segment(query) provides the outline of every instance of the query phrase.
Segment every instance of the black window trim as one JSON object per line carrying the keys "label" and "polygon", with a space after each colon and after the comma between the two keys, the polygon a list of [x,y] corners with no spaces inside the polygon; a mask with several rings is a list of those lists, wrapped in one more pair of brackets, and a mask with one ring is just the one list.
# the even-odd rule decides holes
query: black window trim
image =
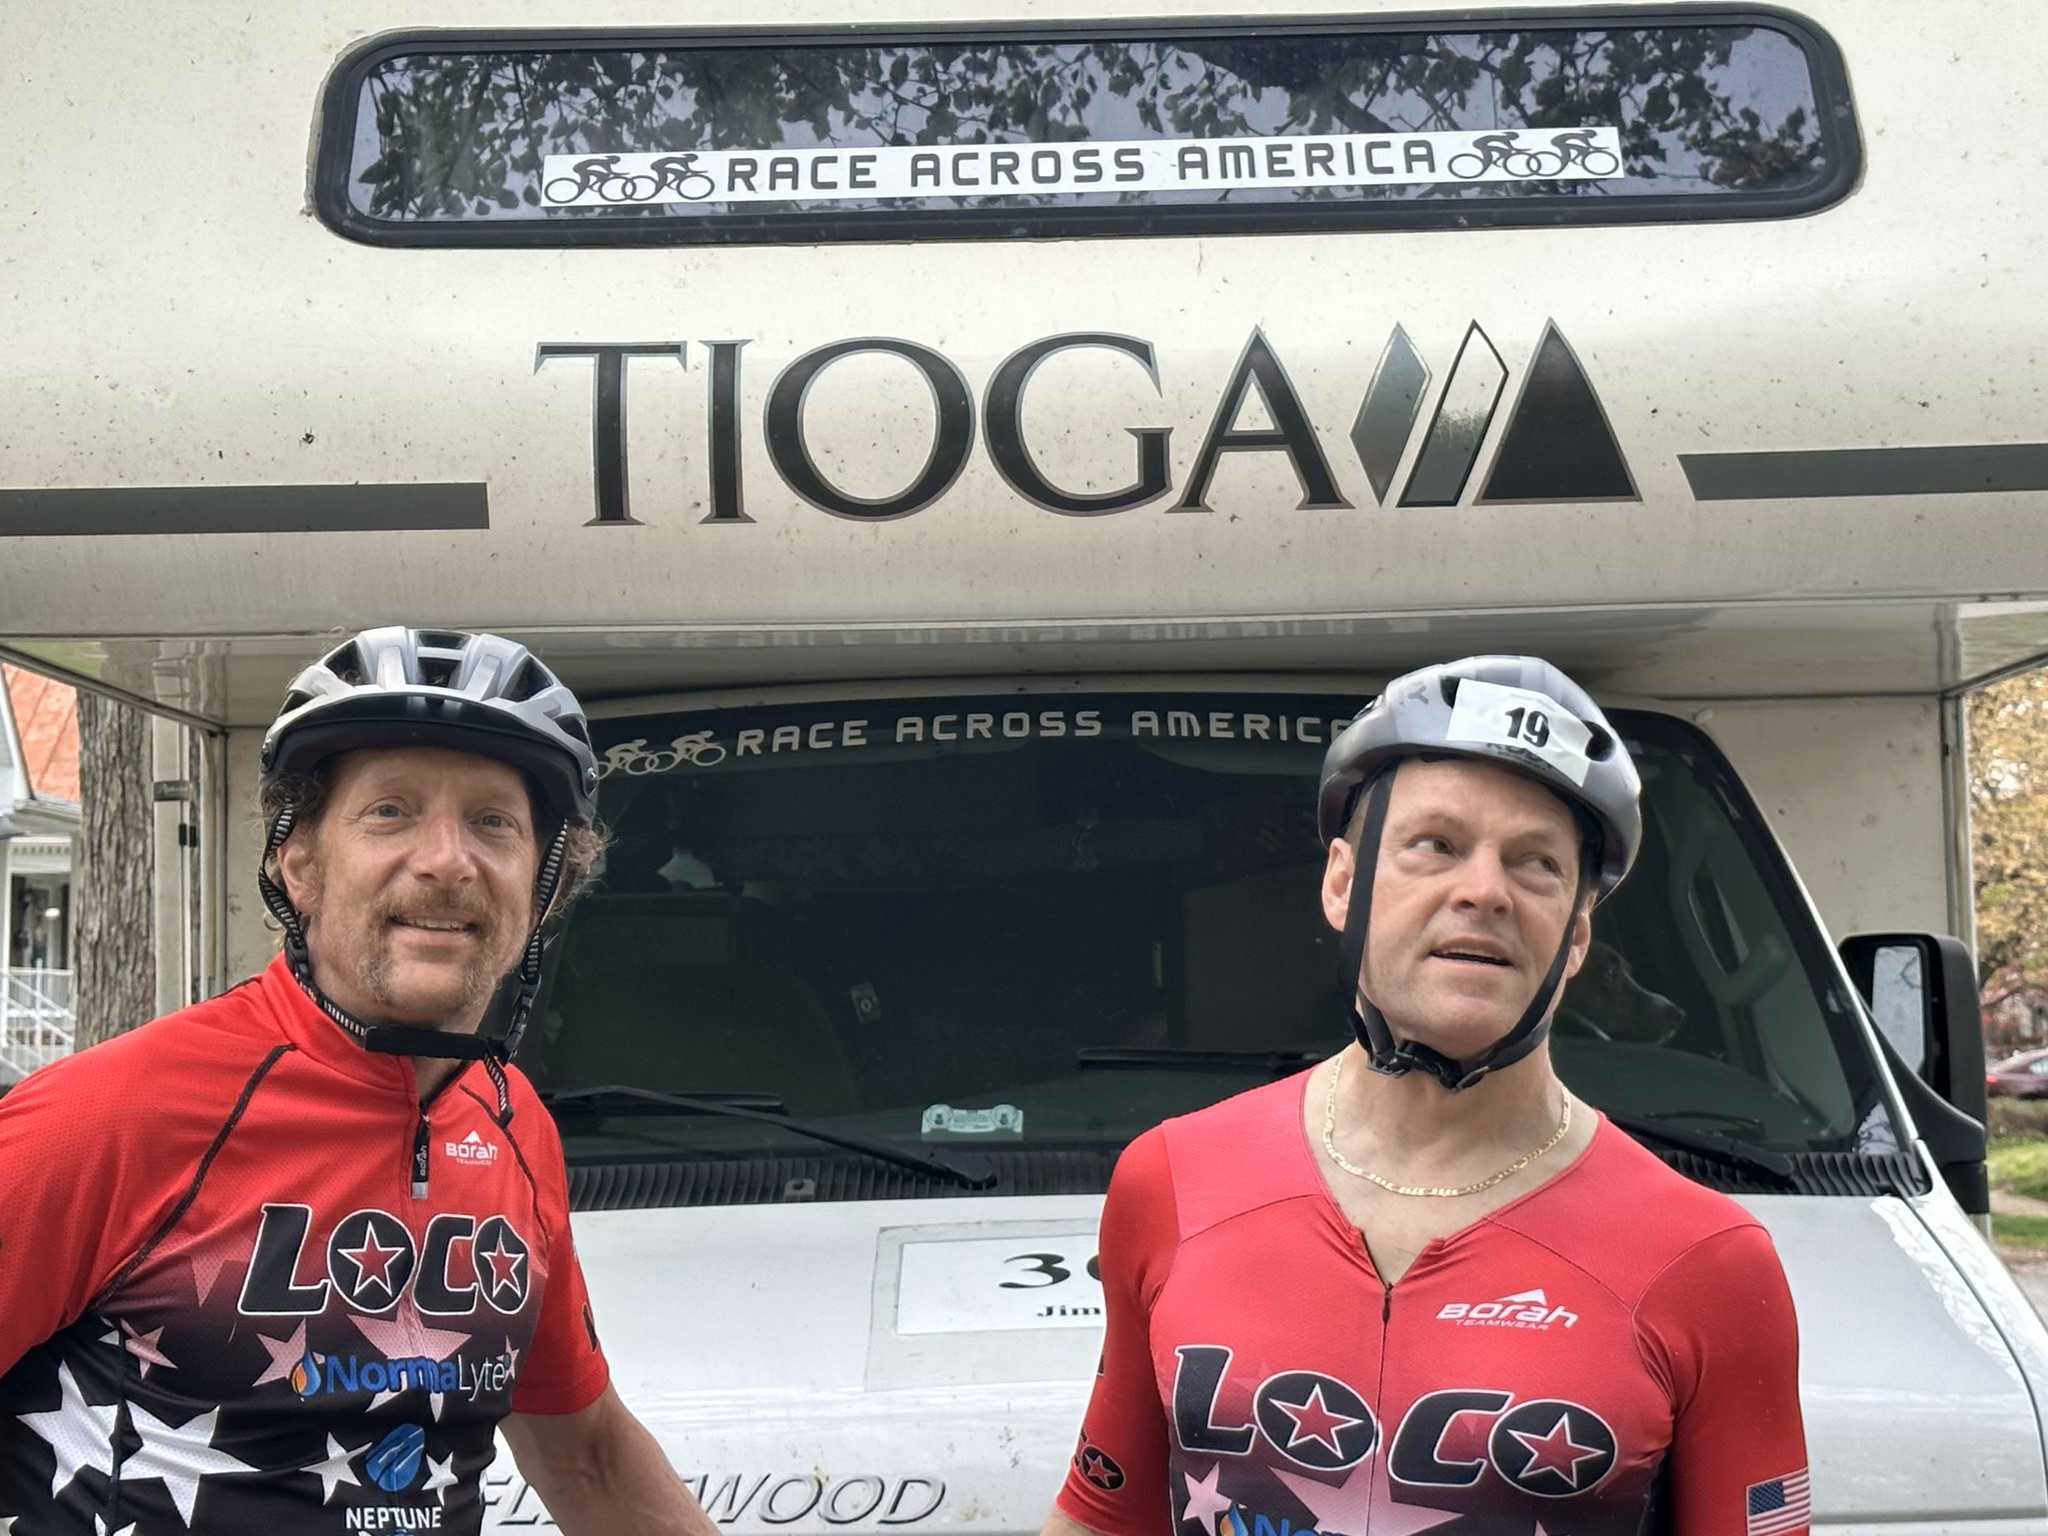
{"label": "black window trim", "polygon": [[[1777,6],[1678,6],[1554,10],[1462,10],[1349,17],[1134,18],[1013,24],[858,25],[839,28],[749,27],[549,30],[411,29],[370,38],[342,55],[321,94],[311,192],[315,212],[332,230],[356,242],[387,247],[540,248],[841,244],[884,242],[1147,237],[1713,222],[1792,218],[1816,213],[1847,197],[1861,177],[1862,151],[1844,61],[1834,40],[1814,22]],[[1041,209],[981,208],[903,212],[868,210],[806,216],[729,214],[714,221],[620,220],[390,222],[361,215],[347,196],[357,104],[366,75],[388,58],[425,51],[554,51],[574,48],[647,49],[683,46],[784,46],[1121,38],[1147,34],[1185,38],[1684,25],[1765,27],[1788,35],[1808,59],[1816,90],[1816,121],[1830,169],[1820,184],[1796,191],[1597,199],[1525,197],[1411,203],[1247,205],[1192,204]]]}

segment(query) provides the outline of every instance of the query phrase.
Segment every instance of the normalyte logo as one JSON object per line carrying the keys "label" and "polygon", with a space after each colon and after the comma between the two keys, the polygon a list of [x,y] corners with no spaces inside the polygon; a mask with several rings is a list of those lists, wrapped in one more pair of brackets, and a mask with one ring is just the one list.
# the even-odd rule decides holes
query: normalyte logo
{"label": "normalyte logo", "polygon": [[292,1368],[289,1380],[294,1390],[304,1399],[333,1394],[398,1392],[415,1389],[435,1393],[451,1393],[474,1402],[484,1394],[508,1391],[517,1372],[517,1351],[509,1351],[480,1360],[467,1360],[459,1355],[441,1360],[421,1356],[404,1358],[308,1353]]}
{"label": "normalyte logo", "polygon": [[[1162,376],[1152,341],[1108,332],[1072,332],[1041,338],[1014,350],[990,375],[979,401],[960,367],[931,347],[903,338],[859,337],[819,346],[782,367],[768,388],[761,437],[777,477],[796,497],[834,516],[869,522],[908,518],[938,501],[963,473],[979,437],[998,476],[1017,497],[1048,512],[1084,518],[1119,513],[1164,500],[1175,492],[1171,426],[1136,424],[1105,430],[1131,439],[1135,463],[1128,483],[1108,491],[1080,491],[1053,484],[1026,443],[1023,426],[1028,386],[1046,360],[1071,350],[1102,354],[1103,368],[1138,367],[1163,396]],[[1476,321],[1469,326],[1442,386],[1403,328],[1395,326],[1360,397],[1349,439],[1375,504],[1385,505],[1427,405],[1434,406],[1396,501],[1400,507],[1448,507],[1462,500],[1512,375],[1494,343]],[[1545,326],[1523,375],[1478,498],[1479,504],[1640,500],[1598,395],[1570,346],[1554,324]],[[889,496],[860,497],[834,483],[823,466],[835,457],[808,436],[804,401],[820,378],[846,358],[890,357],[914,371],[932,398],[934,422],[926,463],[909,485]],[[1205,431],[1168,510],[1209,512],[1212,483],[1224,454],[1282,454],[1300,488],[1299,509],[1351,509],[1298,390],[1273,345],[1255,328],[1217,392]],[[594,383],[592,455],[596,524],[637,524],[628,501],[628,378],[634,358],[691,366],[686,342],[543,342],[536,347],[535,369],[562,360],[590,359]],[[708,354],[708,432],[703,463],[710,524],[749,525],[743,489],[742,339],[700,342]],[[1269,425],[1241,425],[1255,390]]]}
{"label": "normalyte logo", "polygon": [[1553,1307],[1542,1288],[1521,1291],[1495,1300],[1476,1303],[1448,1303],[1437,1314],[1438,1320],[1454,1322],[1462,1326],[1495,1326],[1548,1331],[1554,1324],[1569,1329],[1579,1320],[1577,1315],[1561,1307]]}

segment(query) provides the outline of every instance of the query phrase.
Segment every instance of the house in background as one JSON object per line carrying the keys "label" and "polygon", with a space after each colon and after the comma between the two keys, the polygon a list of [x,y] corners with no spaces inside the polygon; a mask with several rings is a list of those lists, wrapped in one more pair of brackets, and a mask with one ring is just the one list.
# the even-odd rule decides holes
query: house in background
{"label": "house in background", "polygon": [[12,1081],[71,1047],[74,1011],[72,867],[74,842],[79,826],[79,753],[76,694],[70,687],[12,665],[0,664],[0,896],[0,1085]]}

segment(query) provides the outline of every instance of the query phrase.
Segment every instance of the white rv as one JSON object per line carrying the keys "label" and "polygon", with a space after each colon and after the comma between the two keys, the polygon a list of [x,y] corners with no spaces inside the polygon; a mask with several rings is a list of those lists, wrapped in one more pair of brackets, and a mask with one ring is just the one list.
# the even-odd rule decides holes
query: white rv
{"label": "white rv", "polygon": [[[0,16],[0,132],[10,149],[0,269],[0,651],[159,710],[190,737],[164,772],[163,859],[195,892],[168,972],[203,993],[257,970],[273,946],[253,897],[255,746],[292,669],[343,631],[381,622],[496,629],[533,643],[595,706],[612,854],[560,937],[525,1063],[559,1114],[600,1323],[621,1390],[734,1533],[1035,1530],[1066,1467],[1100,1336],[1091,1234],[1115,1155],[1142,1128],[1325,1055],[1344,1038],[1332,938],[1316,913],[1313,779],[1329,734],[1394,670],[1480,650],[1540,651],[1603,693],[1645,768],[1650,839],[1555,1034],[1566,1080],[1690,1176],[1738,1196],[1773,1232],[1798,1305],[1816,1528],[1894,1536],[2048,1530],[2048,1336],[1982,1240],[1981,1075],[1966,951],[1969,909],[1960,695],[2048,653],[2048,326],[2033,12],[2018,3],[1418,10],[1363,0],[1299,0],[1282,16],[1211,2],[930,0],[912,22],[873,0],[706,4],[329,1],[273,6],[14,6]],[[551,1524],[504,1458],[489,1480],[493,1529]]]}

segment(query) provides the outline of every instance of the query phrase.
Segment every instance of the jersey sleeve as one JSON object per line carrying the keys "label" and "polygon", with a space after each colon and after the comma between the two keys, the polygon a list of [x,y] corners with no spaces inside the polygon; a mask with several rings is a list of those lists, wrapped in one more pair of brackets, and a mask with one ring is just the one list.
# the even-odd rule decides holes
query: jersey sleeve
{"label": "jersey sleeve", "polygon": [[513,1391],[512,1408],[516,1413],[556,1415],[575,1412],[595,1401],[609,1382],[609,1368],[600,1344],[584,1278],[575,1250],[568,1214],[566,1176],[559,1139],[536,1101],[528,1111],[544,1128],[535,1150],[534,1172],[539,1186],[542,1218],[549,1233],[548,1271],[533,1337]]}
{"label": "jersey sleeve", "polygon": [[1810,1510],[1806,1450],[1798,1388],[1798,1336],[1792,1300],[1775,1250],[1763,1228],[1745,1224],[1704,1239],[1674,1261],[1649,1288],[1637,1313],[1648,1354],[1671,1390],[1675,1422],[1669,1460],[1672,1529],[1693,1536],[1807,1536]]}
{"label": "jersey sleeve", "polygon": [[1081,1435],[1056,1507],[1075,1521],[1107,1536],[1156,1536],[1174,1523],[1168,1485],[1168,1429],[1150,1345],[1150,1311],[1173,1257],[1177,1220],[1164,1134],[1157,1128],[1133,1142],[1118,1161],[1105,1203],[1098,1246],[1098,1266],[1104,1292],[1106,1329],[1102,1356]]}
{"label": "jersey sleeve", "polygon": [[111,1043],[50,1064],[0,1096],[0,1377],[10,1371],[24,1353],[74,1322],[168,1213],[176,1195],[176,1173],[190,1168],[177,1147],[158,1142],[145,1149],[132,1131],[138,1101],[129,1092],[128,1074],[115,1069],[126,1054]]}

